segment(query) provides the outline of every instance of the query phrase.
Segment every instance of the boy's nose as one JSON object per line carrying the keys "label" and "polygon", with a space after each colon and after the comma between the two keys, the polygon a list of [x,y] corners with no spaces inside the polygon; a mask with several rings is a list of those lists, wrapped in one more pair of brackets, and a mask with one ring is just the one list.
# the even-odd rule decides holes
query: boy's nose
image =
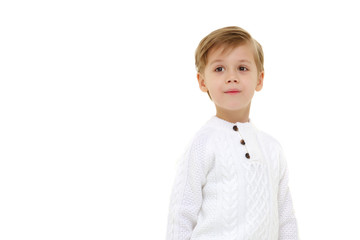
{"label": "boy's nose", "polygon": [[230,78],[232,79],[229,79],[228,78],[227,83],[235,82],[236,83],[239,81],[235,78]]}
{"label": "boy's nose", "polygon": [[229,69],[227,72],[227,77],[226,75],[227,83],[235,82],[236,84],[238,81],[238,77],[236,73],[236,70],[234,69]]}

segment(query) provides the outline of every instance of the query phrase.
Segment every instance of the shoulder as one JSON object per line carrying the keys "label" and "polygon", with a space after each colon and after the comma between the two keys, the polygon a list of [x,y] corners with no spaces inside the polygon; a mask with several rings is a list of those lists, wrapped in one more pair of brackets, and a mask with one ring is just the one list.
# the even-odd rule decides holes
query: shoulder
{"label": "shoulder", "polygon": [[259,130],[257,132],[258,139],[263,148],[270,152],[279,154],[282,150],[282,147],[279,141],[274,137],[265,131]]}
{"label": "shoulder", "polygon": [[187,149],[202,148],[200,149],[206,150],[211,143],[218,130],[210,126],[206,126],[206,125],[202,127],[192,136],[192,137],[189,142],[188,145]]}
{"label": "shoulder", "polygon": [[214,133],[214,129],[207,127],[202,127],[191,137],[186,146],[179,161],[183,163],[186,163],[192,166],[200,166],[204,169],[208,169],[211,165],[213,157],[213,148],[212,141]]}
{"label": "shoulder", "polygon": [[212,160],[214,156],[216,147],[216,140],[218,137],[219,133],[219,129],[207,123],[203,125],[191,136],[184,149],[183,153],[188,159],[191,155],[194,159]]}
{"label": "shoulder", "polygon": [[264,154],[265,154],[266,159],[268,159],[275,173],[279,171],[279,169],[284,169],[285,164],[286,166],[285,158],[282,146],[278,140],[271,135],[266,132],[262,131],[258,131],[258,139]]}

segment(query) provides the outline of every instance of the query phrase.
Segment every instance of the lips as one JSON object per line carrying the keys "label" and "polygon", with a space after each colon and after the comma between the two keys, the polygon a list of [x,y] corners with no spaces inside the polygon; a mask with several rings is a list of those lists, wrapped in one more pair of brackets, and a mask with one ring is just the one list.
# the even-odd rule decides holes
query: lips
{"label": "lips", "polygon": [[224,92],[226,93],[238,93],[241,91],[237,89],[229,89]]}

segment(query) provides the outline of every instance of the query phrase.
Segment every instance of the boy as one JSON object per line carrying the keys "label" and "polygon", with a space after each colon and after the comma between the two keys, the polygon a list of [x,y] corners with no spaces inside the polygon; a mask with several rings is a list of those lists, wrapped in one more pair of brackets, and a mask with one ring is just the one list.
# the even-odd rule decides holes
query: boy
{"label": "boy", "polygon": [[238,27],[225,27],[212,32],[200,42],[195,55],[195,61],[198,73],[197,78],[201,91],[206,92],[214,103],[216,108],[216,114],[194,136],[182,158],[178,169],[172,191],[168,219],[167,240],[228,240],[232,239],[243,240],[298,240],[297,222],[294,214],[291,197],[288,185],[288,174],[286,162],[280,144],[271,136],[257,129],[249,119],[251,101],[255,91],[259,91],[263,88],[264,70],[263,65],[264,61],[262,47],[249,33]]}

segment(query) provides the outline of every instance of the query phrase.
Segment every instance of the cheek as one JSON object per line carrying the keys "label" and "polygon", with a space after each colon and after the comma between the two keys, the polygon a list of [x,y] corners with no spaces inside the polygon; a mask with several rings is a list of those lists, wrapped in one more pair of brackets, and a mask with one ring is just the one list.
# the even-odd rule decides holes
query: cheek
{"label": "cheek", "polygon": [[258,80],[257,75],[252,76],[249,80],[249,81],[245,82],[247,83],[247,87],[251,89],[255,89],[257,85]]}
{"label": "cheek", "polygon": [[210,78],[206,79],[208,80],[208,85],[211,89],[216,90],[218,90],[221,86],[220,81],[218,79],[214,78]]}
{"label": "cheek", "polygon": [[252,97],[254,94],[256,86],[257,85],[255,81],[249,81],[245,83],[247,84],[245,85],[244,86],[245,90],[246,89],[245,93],[248,97]]}
{"label": "cheek", "polygon": [[214,84],[213,85],[213,89],[216,94],[221,94],[223,91],[223,85],[216,83]]}

